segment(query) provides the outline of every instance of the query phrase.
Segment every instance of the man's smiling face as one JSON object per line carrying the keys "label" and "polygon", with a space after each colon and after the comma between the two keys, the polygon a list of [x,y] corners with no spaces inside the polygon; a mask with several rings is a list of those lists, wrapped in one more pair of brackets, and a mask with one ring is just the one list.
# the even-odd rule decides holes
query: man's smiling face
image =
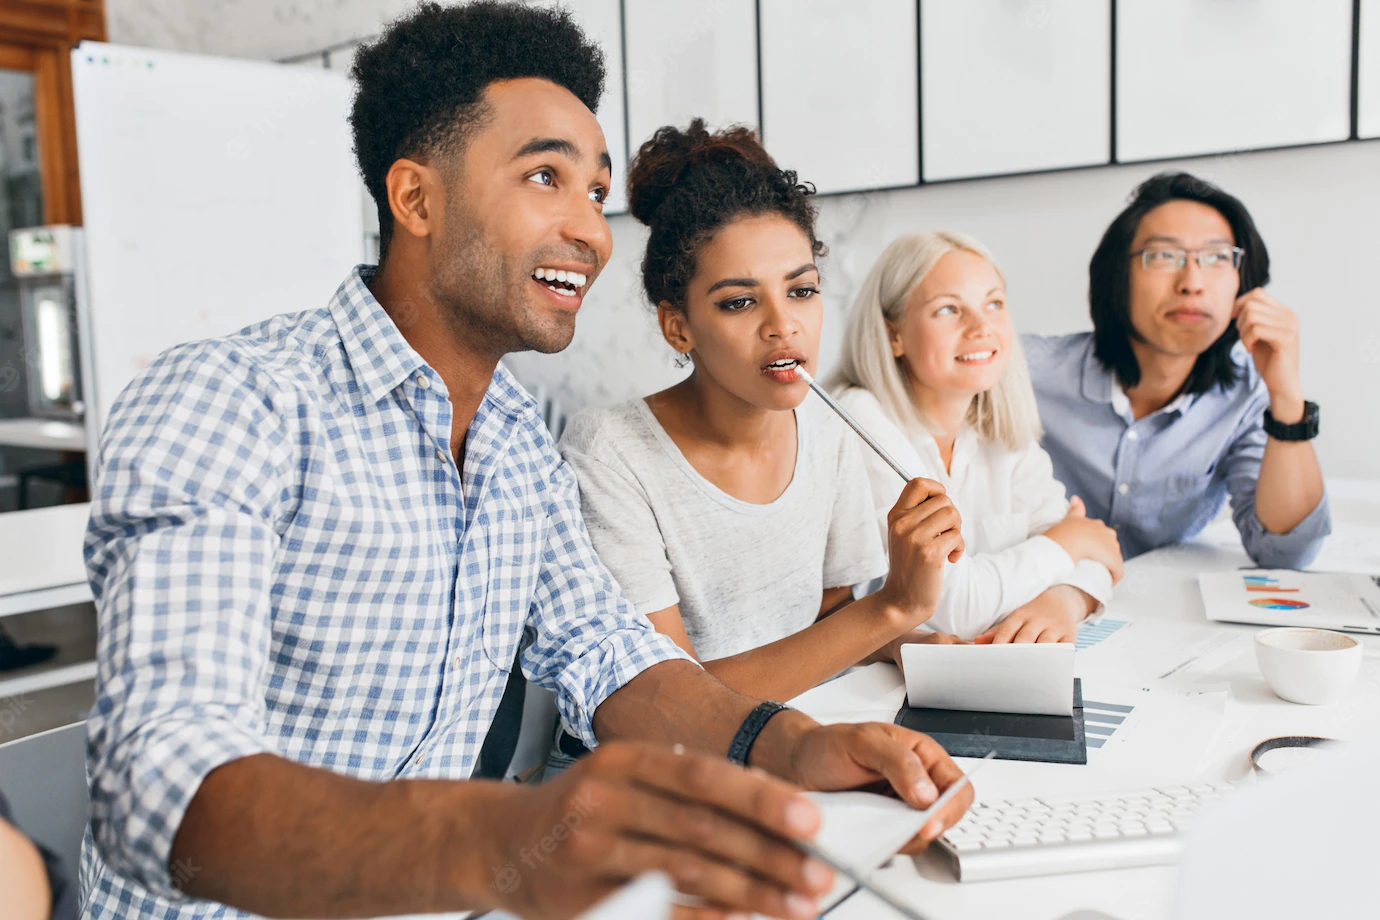
{"label": "man's smiling face", "polygon": [[431,252],[431,287],[453,331],[500,353],[528,350],[550,353],[564,349],[573,338],[576,314],[588,289],[611,256],[612,238],[602,208],[611,184],[610,163],[603,133],[593,113],[571,91],[544,79],[524,78],[491,83],[484,92],[482,113],[452,164],[436,164],[444,182],[445,204]]}

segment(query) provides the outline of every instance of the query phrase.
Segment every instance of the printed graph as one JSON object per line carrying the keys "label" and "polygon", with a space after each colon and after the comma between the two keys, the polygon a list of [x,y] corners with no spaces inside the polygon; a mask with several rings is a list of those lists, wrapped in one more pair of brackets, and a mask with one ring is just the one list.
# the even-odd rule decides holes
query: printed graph
{"label": "printed graph", "polygon": [[[1247,575],[1242,578],[1247,593],[1257,593],[1273,595],[1280,594],[1299,593],[1300,589],[1282,587],[1279,579],[1261,575]],[[1296,610],[1307,609],[1310,605],[1304,600],[1271,596],[1252,598],[1247,601],[1251,606],[1262,609],[1281,610]]]}
{"label": "printed graph", "polygon": [[1266,598],[1257,598],[1247,601],[1251,606],[1259,608],[1277,610],[1299,610],[1308,608],[1310,605],[1306,602],[1294,599],[1268,597]]}
{"label": "printed graph", "polygon": [[1127,621],[1111,619],[1104,619],[1098,622],[1084,624],[1078,631],[1076,642],[1076,649],[1084,649],[1092,647],[1103,641],[1120,629],[1128,625]]}
{"label": "printed graph", "polygon": [[1112,739],[1134,710],[1133,706],[1121,704],[1084,700],[1084,718],[1087,748],[1092,749],[1101,748]]}

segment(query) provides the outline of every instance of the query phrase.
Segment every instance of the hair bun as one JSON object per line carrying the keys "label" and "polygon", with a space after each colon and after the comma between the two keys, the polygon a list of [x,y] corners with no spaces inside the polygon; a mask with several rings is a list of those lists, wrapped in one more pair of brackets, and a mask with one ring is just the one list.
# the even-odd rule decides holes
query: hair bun
{"label": "hair bun", "polygon": [[739,161],[775,169],[776,165],[751,128],[739,124],[711,134],[702,118],[695,118],[685,130],[672,126],[661,127],[640,147],[629,168],[629,209],[634,218],[650,227],[654,216],[671,192],[694,167],[705,164]]}

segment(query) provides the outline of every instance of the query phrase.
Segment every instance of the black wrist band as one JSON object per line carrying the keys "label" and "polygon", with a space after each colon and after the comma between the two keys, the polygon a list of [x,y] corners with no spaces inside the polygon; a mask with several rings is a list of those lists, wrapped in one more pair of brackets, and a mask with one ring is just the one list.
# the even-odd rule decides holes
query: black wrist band
{"label": "black wrist band", "polygon": [[789,708],[783,703],[769,701],[760,703],[745,719],[736,733],[728,750],[728,760],[733,763],[746,766],[753,745],[769,720],[778,713]]}
{"label": "black wrist band", "polygon": [[1319,408],[1316,403],[1304,401],[1304,416],[1299,422],[1291,424],[1283,424],[1275,420],[1268,407],[1263,414],[1263,427],[1267,435],[1279,441],[1293,442],[1310,440],[1319,434]]}

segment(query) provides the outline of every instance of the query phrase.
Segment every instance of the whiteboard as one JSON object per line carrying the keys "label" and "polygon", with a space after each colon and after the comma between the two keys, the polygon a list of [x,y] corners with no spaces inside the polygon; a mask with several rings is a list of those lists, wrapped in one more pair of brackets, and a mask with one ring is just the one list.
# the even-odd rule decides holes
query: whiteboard
{"label": "whiteboard", "polygon": [[1358,137],[1363,138],[1380,138],[1380,0],[1360,0],[1358,99]]}
{"label": "whiteboard", "polygon": [[928,181],[1104,164],[1110,160],[1111,33],[1109,4],[1042,0],[925,0],[920,5],[923,172]]}
{"label": "whiteboard", "polygon": [[783,168],[793,169],[823,192],[855,191],[918,184],[919,136],[916,0],[760,0],[762,91],[762,128],[765,145]]}
{"label": "whiteboard", "polygon": [[748,0],[625,0],[629,139],[629,151],[632,156],[657,129],[665,125],[685,126],[695,117],[703,117],[712,130],[734,124],[759,125],[758,96],[756,3]]}
{"label": "whiteboard", "polygon": [[538,0],[536,5],[550,7],[560,6],[568,9],[589,38],[601,47],[605,56],[606,75],[604,90],[596,115],[605,136],[612,164],[612,179],[610,191],[603,210],[606,215],[627,212],[626,179],[628,156],[625,116],[622,13],[620,0]]}
{"label": "whiteboard", "polygon": [[86,42],[71,53],[86,254],[90,357],[94,367],[87,394],[88,431],[99,431],[112,403],[132,377],[158,353],[178,343],[226,334],[276,314],[322,308],[364,253],[363,213],[347,121],[351,87],[345,77],[330,71]]}
{"label": "whiteboard", "polygon": [[1351,0],[1157,0],[1153,2],[1117,2],[1117,156],[1123,162],[1322,142],[1346,139],[1350,135]]}

